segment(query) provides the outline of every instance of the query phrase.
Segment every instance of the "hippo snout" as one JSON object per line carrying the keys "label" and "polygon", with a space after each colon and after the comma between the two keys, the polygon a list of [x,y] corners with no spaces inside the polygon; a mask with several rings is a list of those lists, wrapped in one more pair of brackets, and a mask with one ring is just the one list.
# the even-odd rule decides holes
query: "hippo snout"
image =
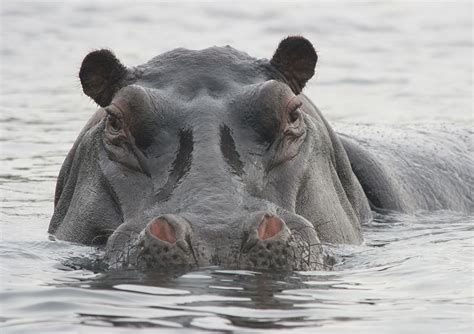
{"label": "hippo snout", "polygon": [[250,267],[264,269],[278,269],[299,270],[322,269],[324,265],[323,254],[320,242],[313,225],[303,218],[292,214],[284,213],[281,216],[269,213],[257,213],[249,220],[244,225],[245,235],[239,257],[239,264],[243,267]]}
{"label": "hippo snout", "polygon": [[197,262],[190,243],[190,237],[192,233],[188,223],[181,217],[173,215],[165,215],[154,219],[143,230],[135,243],[137,249],[136,260],[140,267],[151,268],[165,268],[175,266],[194,266]]}
{"label": "hippo snout", "polygon": [[255,212],[233,220],[220,223],[212,222],[193,224],[189,219],[179,215],[162,215],[150,220],[143,230],[130,242],[128,247],[116,248],[120,254],[115,254],[114,259],[121,258],[114,262],[121,267],[136,267],[144,269],[164,269],[176,267],[191,267],[215,265],[223,265],[228,267],[265,269],[270,268],[278,268],[291,270],[298,269],[304,270],[311,269],[318,269],[317,265],[322,264],[322,253],[318,237],[311,224],[303,219],[290,215],[285,217],[269,212]]}
{"label": "hippo snout", "polygon": [[267,245],[281,243],[285,243],[291,235],[290,231],[287,227],[285,222],[279,217],[275,215],[267,213],[257,214],[249,220],[244,223],[243,230],[243,237],[241,251],[243,253],[247,253],[258,245],[263,244]]}

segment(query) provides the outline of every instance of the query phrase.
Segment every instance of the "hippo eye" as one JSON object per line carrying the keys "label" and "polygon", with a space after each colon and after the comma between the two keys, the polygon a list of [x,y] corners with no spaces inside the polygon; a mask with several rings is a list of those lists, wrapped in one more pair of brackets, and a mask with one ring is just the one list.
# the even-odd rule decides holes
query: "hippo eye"
{"label": "hippo eye", "polygon": [[292,123],[296,122],[300,117],[301,115],[301,111],[299,107],[295,109],[291,111],[290,110],[289,117],[289,121]]}
{"label": "hippo eye", "polygon": [[118,117],[111,112],[107,111],[108,115],[106,123],[107,130],[112,134],[117,134],[121,131],[122,127],[122,123],[119,117]]}
{"label": "hippo eye", "polygon": [[304,141],[306,132],[304,117],[304,111],[302,108],[302,102],[297,97],[293,97],[288,103],[285,109],[282,110],[280,125],[280,134],[272,144],[273,150],[270,146],[273,155],[267,169],[270,170],[284,162],[293,159],[299,152],[301,145]]}
{"label": "hippo eye", "polygon": [[293,99],[289,104],[287,108],[288,111],[289,109],[288,116],[288,122],[291,124],[295,125],[301,117],[302,112],[301,110],[302,102],[296,99]]}

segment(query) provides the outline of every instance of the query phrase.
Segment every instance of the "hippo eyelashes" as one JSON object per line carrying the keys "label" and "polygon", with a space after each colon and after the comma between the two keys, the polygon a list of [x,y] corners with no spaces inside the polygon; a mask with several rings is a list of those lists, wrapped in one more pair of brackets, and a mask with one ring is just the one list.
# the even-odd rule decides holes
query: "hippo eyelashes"
{"label": "hippo eyelashes", "polygon": [[291,111],[290,110],[289,117],[289,121],[292,123],[296,123],[299,119],[300,121],[301,115],[301,111],[299,107],[302,105],[300,104],[297,108]]}
{"label": "hippo eyelashes", "polygon": [[118,162],[132,170],[140,172],[148,176],[151,176],[147,165],[145,154],[135,145],[135,140],[124,125],[122,114],[114,104],[104,109],[107,114],[105,121],[104,142],[106,150],[110,159],[114,161]]}
{"label": "hippo eyelashes", "polygon": [[269,149],[272,158],[270,163],[267,168],[268,171],[285,162],[292,160],[297,156],[306,137],[306,125],[304,119],[304,114],[302,110],[302,103],[297,96],[293,96],[282,110],[280,116],[279,127],[279,131]]}
{"label": "hippo eyelashes", "polygon": [[302,107],[302,102],[296,97],[291,99],[286,108],[287,118],[287,122],[282,122],[284,127],[285,134],[297,137],[302,135],[304,132],[304,124],[301,107]]}
{"label": "hippo eyelashes", "polygon": [[301,101],[297,101],[295,102],[296,99],[292,99],[290,102],[288,107],[287,108],[289,109],[288,118],[290,123],[295,123],[300,120],[301,120],[301,109],[302,103]]}
{"label": "hippo eyelashes", "polygon": [[114,104],[104,109],[108,116],[105,119],[105,137],[109,144],[120,145],[122,141],[127,140],[128,136],[129,137],[125,127],[124,126],[124,122],[123,118],[122,113]]}
{"label": "hippo eyelashes", "polygon": [[122,129],[122,122],[120,118],[112,112],[110,110],[106,110],[106,111],[108,115],[106,122],[106,128],[110,133],[114,135],[118,135]]}

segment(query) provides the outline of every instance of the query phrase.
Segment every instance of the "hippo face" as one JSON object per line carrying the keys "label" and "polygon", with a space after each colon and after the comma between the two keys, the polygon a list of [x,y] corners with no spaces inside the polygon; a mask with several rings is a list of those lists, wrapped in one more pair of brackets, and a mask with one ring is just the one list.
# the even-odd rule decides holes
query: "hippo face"
{"label": "hippo face", "polygon": [[83,61],[80,77],[84,92],[101,106],[81,133],[65,162],[58,179],[54,213],[49,230],[59,238],[85,243],[106,244],[107,261],[114,267],[167,268],[174,266],[195,266],[218,265],[230,267],[279,268],[304,270],[325,268],[321,243],[357,243],[361,241],[360,222],[369,218],[370,212],[366,198],[350,167],[345,151],[335,134],[316,108],[300,91],[314,74],[317,56],[310,42],[301,37],[290,37],[282,41],[271,60],[257,60],[230,47],[194,51],[179,49],[160,55],[144,65],[129,69],[123,66],[109,50],[91,52]]}

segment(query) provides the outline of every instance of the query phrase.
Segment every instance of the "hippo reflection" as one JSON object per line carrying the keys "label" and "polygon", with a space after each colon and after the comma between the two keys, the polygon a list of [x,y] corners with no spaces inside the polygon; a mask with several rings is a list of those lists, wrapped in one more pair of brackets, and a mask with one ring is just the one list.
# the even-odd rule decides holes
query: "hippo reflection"
{"label": "hippo reflection", "polygon": [[[87,244],[106,245],[107,260],[113,267],[167,268],[171,266],[195,266],[218,265],[230,267],[275,268],[294,270],[325,269],[322,244],[362,243],[361,224],[371,219],[371,208],[410,211],[430,208],[469,210],[472,204],[468,186],[463,182],[463,158],[447,162],[447,170],[458,170],[458,178],[448,177],[446,170],[437,170],[442,187],[416,187],[432,176],[428,172],[412,173],[401,163],[385,164],[394,154],[388,149],[371,151],[354,137],[336,134],[309,99],[300,92],[313,75],[318,57],[311,43],[302,37],[288,37],[280,43],[271,60],[258,60],[230,47],[214,47],[199,51],[176,49],[156,57],[147,63],[133,68],[125,68],[109,50],[92,51],[84,60],[79,74],[84,92],[101,107],[82,131],[63,164],[57,183],[54,214],[48,231],[61,239]],[[411,154],[398,154],[401,161],[409,161]],[[404,185],[413,185],[413,191]]]}

